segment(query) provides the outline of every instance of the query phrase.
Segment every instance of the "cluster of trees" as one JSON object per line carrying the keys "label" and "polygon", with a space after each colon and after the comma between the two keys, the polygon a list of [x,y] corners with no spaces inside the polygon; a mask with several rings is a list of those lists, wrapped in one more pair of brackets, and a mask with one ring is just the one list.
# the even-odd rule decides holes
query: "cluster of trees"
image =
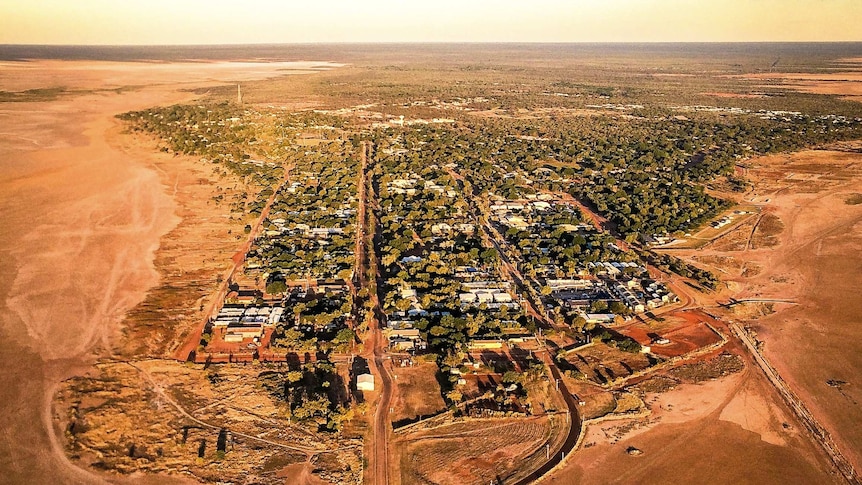
{"label": "cluster of trees", "polygon": [[552,117],[526,120],[501,118],[467,119],[455,125],[422,126],[399,134],[408,159],[424,158],[458,164],[458,169],[474,186],[477,194],[495,193],[510,197],[533,192],[537,188],[565,191],[591,204],[616,224],[623,235],[664,234],[688,230],[717,215],[728,203],[705,193],[703,185],[717,177],[731,175],[735,164],[742,159],[759,154],[791,150],[826,142],[861,136],[862,130],[858,123],[834,117],[796,115],[788,116],[770,116],[758,113],[726,115],[695,112],[682,117],[668,110],[645,117],[630,116]]}
{"label": "cluster of trees", "polygon": [[321,294],[306,302],[294,302],[288,305],[287,309],[289,313],[288,322],[284,322],[277,325],[272,336],[272,348],[281,350],[326,352],[348,352],[356,337],[354,331],[347,326],[347,318],[352,308],[352,298],[349,294],[345,295]]}
{"label": "cluster of trees", "polygon": [[353,418],[354,410],[345,401],[343,380],[336,372],[334,363],[324,360],[318,360],[287,371],[268,371],[261,373],[258,377],[260,385],[285,404],[286,414],[299,422],[312,424],[321,430],[340,431],[345,423]]}
{"label": "cluster of trees", "polygon": [[[250,261],[257,262],[263,272],[283,274],[288,279],[321,278],[326,279],[337,278],[346,280],[351,277],[354,264],[355,223],[357,207],[358,156],[351,144],[337,141],[319,145],[313,150],[295,150],[290,157],[294,165],[291,180],[303,185],[293,187],[285,186],[277,193],[267,219],[264,223],[266,230],[271,232],[257,239],[249,254]],[[303,225],[312,228],[339,228],[342,234],[333,234],[321,241],[296,228]],[[272,221],[280,219],[284,223],[277,227]]]}
{"label": "cluster of trees", "polygon": [[692,278],[706,288],[710,290],[715,290],[720,280],[711,272],[687,263],[681,259],[667,254],[663,254],[652,252],[643,252],[643,256],[654,266],[664,271],[670,271],[684,277]]}
{"label": "cluster of trees", "polygon": [[522,230],[515,228],[509,228],[504,233],[508,242],[520,252],[522,262],[520,268],[523,272],[533,278],[540,276],[551,278],[570,278],[576,276],[580,271],[588,269],[587,263],[603,261],[629,261],[637,258],[633,254],[621,252],[610,247],[614,240],[609,234],[591,231],[587,232],[578,232],[560,229],[542,231]]}
{"label": "cluster of trees", "polygon": [[[521,315],[504,306],[497,310],[489,310],[486,306],[465,310],[461,309],[458,296],[462,283],[455,278],[455,269],[460,266],[470,266],[483,273],[495,275],[500,261],[496,250],[485,245],[478,235],[477,221],[471,215],[467,203],[459,191],[453,196],[447,193],[458,186],[442,166],[445,161],[438,159],[407,131],[402,134],[382,130],[375,133],[374,144],[376,151],[373,180],[379,195],[379,237],[376,242],[383,272],[383,306],[387,313],[409,310],[414,303],[413,298],[402,298],[402,289],[409,288],[416,291],[419,305],[429,313],[413,323],[426,339],[431,350],[443,355],[465,345],[470,338],[501,336],[506,332],[522,328]],[[416,194],[399,193],[389,188],[396,179],[416,179]],[[442,186],[445,191],[423,189],[426,181]],[[462,231],[455,228],[459,224],[470,224],[474,231]],[[452,230],[438,227],[442,223],[452,226]],[[415,259],[402,261],[407,256]],[[405,146],[414,148],[405,152]]]}

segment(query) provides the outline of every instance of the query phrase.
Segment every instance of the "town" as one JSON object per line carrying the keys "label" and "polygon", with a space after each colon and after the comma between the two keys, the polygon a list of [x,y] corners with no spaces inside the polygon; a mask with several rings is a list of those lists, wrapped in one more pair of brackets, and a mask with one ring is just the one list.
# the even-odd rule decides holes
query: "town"
{"label": "town", "polygon": [[[758,110],[677,102],[661,107],[627,100],[616,92],[537,82],[531,96],[514,95],[489,83],[482,90],[454,83],[448,93],[368,92],[359,104],[299,109],[242,99],[252,89],[224,88],[216,101],[148,109],[120,115],[129,131],[154,138],[163,154],[195,158],[218,176],[209,205],[227,215],[235,248],[214,289],[188,309],[195,322],[178,328],[172,358],[207,377],[203,390],[177,390],[176,410],[186,413],[183,436],[172,457],[189,455],[187,441],[201,443],[194,466],[206,471],[227,465],[239,470],[243,455],[270,463],[293,463],[270,447],[298,453],[321,470],[314,474],[341,483],[453,483],[463,475],[468,483],[529,483],[566,463],[566,457],[596,443],[586,428],[608,422],[647,419],[654,404],[646,395],[739,372],[744,367],[733,339],[744,332],[726,319],[716,293],[725,290],[715,261],[681,257],[684,251],[709,247],[748,230],[748,246],[769,214],[761,201],[748,198],[747,159],[860,135],[859,118],[766,107]],[[204,445],[215,438],[200,423],[220,423],[214,456]],[[227,404],[197,405],[203,402],[238,403],[236,395],[255,405],[236,404],[248,418],[239,417]]]}

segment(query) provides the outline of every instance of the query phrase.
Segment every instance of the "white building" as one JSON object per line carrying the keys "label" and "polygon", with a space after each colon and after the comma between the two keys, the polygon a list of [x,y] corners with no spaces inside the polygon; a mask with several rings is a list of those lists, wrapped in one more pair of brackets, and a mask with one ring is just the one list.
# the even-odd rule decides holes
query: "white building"
{"label": "white building", "polygon": [[362,374],[357,376],[357,390],[364,391],[374,391],[374,376],[371,374]]}

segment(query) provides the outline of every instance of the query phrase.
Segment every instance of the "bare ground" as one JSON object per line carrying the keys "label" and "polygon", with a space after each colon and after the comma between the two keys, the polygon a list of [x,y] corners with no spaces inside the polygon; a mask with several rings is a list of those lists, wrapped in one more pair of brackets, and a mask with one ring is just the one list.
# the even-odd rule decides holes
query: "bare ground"
{"label": "bare ground", "polygon": [[[170,184],[175,180],[164,180],[154,168],[149,154],[127,152],[108,141],[119,125],[113,115],[131,110],[192,99],[193,94],[181,90],[282,74],[278,65],[184,64],[166,64],[35,61],[23,63],[4,63],[0,75],[0,90],[10,92],[36,88],[65,87],[57,96],[28,102],[0,103],[0,164],[4,174],[0,184],[0,210],[5,228],[0,233],[0,273],[7,284],[0,289],[0,336],[6,344],[0,348],[0,399],[6,411],[0,421],[0,466],[8,483],[98,483],[104,479],[76,467],[67,460],[52,423],[51,400],[57,382],[83,372],[98,354],[118,343],[125,313],[139,303],[160,278],[152,264],[162,236],[180,223]],[[153,482],[145,477],[132,476],[132,481]]]}

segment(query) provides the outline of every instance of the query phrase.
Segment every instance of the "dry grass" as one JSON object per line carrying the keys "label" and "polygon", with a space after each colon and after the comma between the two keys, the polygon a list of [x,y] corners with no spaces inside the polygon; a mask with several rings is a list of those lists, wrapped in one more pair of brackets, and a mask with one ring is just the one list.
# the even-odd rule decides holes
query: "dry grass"
{"label": "dry grass", "polygon": [[436,379],[437,365],[431,361],[424,363],[418,363],[411,367],[397,367],[393,370],[395,387],[394,412],[389,414],[394,424],[404,420],[411,420],[421,416],[432,415],[446,409],[445,403],[442,398],[439,384]]}
{"label": "dry grass", "polygon": [[574,368],[582,373],[590,380],[602,384],[624,377],[650,366],[650,363],[646,355],[629,353],[603,344],[597,344],[568,355],[565,360]]}
{"label": "dry grass", "polygon": [[688,364],[672,369],[669,374],[682,382],[691,383],[696,383],[708,380],[715,379],[741,371],[744,367],[744,363],[740,357],[734,354],[725,352],[709,360]]}
{"label": "dry grass", "polygon": [[[209,373],[171,361],[147,361],[136,364],[145,374],[126,364],[103,365],[92,378],[77,378],[67,382],[60,391],[56,412],[68,417],[69,428],[67,450],[78,463],[117,473],[188,473],[203,481],[240,481],[253,479],[255,483],[268,484],[285,483],[276,475],[283,469],[308,458],[306,453],[246,438],[239,434],[262,437],[273,442],[310,447],[322,444],[337,446],[336,436],[316,432],[316,424],[309,428],[293,425],[283,416],[284,405],[256,384],[259,368],[241,366],[212,368]],[[361,471],[357,448],[321,455],[315,462],[315,474],[345,480],[355,479]],[[184,417],[170,401],[154,390],[146,374],[166,390],[165,395],[196,418],[215,427],[205,427]],[[220,428],[229,430],[233,437],[224,456],[216,451]],[[358,444],[345,438],[341,444]]]}
{"label": "dry grass", "polygon": [[548,417],[539,418],[472,420],[456,423],[431,430],[408,435],[398,441],[402,448],[401,463],[402,483],[406,485],[419,484],[461,485],[489,483],[499,477],[505,477],[522,465],[521,460],[529,456],[542,445],[550,433]]}
{"label": "dry grass", "polygon": [[771,214],[765,214],[761,219],[755,231],[751,241],[751,245],[753,249],[767,248],[776,246],[779,242],[778,236],[784,229],[784,225],[777,215]]}
{"label": "dry grass", "polygon": [[625,414],[639,411],[645,406],[642,400],[636,395],[630,392],[620,392],[615,395],[616,406],[613,412],[616,414]]}
{"label": "dry grass", "polygon": [[646,393],[662,393],[673,389],[680,383],[676,380],[665,376],[658,375],[650,378],[639,383],[634,387],[640,391]]}
{"label": "dry grass", "polygon": [[594,419],[612,413],[616,408],[616,401],[612,392],[599,392],[581,398],[585,404],[578,409],[584,419]]}

